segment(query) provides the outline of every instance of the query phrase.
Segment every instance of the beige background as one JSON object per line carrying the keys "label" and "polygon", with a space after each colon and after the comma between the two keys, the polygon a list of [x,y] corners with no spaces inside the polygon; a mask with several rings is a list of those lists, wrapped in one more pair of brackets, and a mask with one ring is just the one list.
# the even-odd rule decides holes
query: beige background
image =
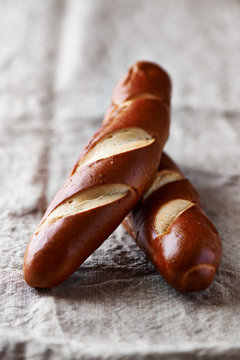
{"label": "beige background", "polygon": [[[240,359],[240,195],[239,191],[240,175],[240,2],[236,0],[193,1],[189,0],[104,0],[41,0],[0,0],[0,20],[0,141],[1,147],[0,244],[0,358],[5,359],[196,359]],[[140,59],[153,60],[163,65],[171,75],[174,88],[171,133],[167,149],[199,190],[204,208],[219,230],[223,241],[223,257],[221,266],[214,282],[208,290],[197,294],[180,294],[167,285],[121,227],[89,258],[70,279],[57,288],[46,290],[31,289],[25,284],[22,274],[22,265],[24,250],[30,236],[52,197],[61,185],[90,135],[99,127],[102,116],[109,103],[114,84],[131,64]]]}

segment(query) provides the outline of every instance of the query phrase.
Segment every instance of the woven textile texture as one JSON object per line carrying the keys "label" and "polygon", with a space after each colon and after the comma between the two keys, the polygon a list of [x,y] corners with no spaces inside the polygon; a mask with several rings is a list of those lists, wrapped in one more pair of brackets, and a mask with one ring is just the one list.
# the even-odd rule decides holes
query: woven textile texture
{"label": "woven textile texture", "polygon": [[[240,356],[240,172],[240,2],[236,0],[193,1],[189,0],[80,0],[1,0],[0,5],[0,36],[1,40],[0,63],[0,200],[0,253],[0,358],[4,360],[23,359],[45,360],[86,359],[102,359],[239,360]],[[223,243],[223,259],[215,280],[209,289],[200,293],[182,294],[168,286],[121,226],[106,241],[64,284],[52,289],[40,290],[29,288],[23,280],[22,267],[24,251],[30,236],[55,193],[63,183],[84,145],[100,125],[104,113],[109,104],[112,90],[116,82],[129,66],[137,60],[150,60],[160,64],[170,73],[173,83],[172,117],[170,137],[166,149],[199,191],[204,210],[219,230]]]}

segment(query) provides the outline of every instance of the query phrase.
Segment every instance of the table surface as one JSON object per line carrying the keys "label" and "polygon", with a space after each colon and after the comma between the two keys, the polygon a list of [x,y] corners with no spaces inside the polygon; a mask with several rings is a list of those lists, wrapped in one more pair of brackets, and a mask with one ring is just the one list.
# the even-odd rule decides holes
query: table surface
{"label": "table surface", "polygon": [[[0,118],[1,166],[0,181],[1,191],[0,214],[1,241],[0,286],[0,359],[228,359],[240,359],[240,220],[240,161],[240,83],[239,79],[240,55],[240,2],[236,0],[214,0],[210,1],[172,0],[114,0],[41,0],[1,0],[0,5],[1,16],[0,29],[1,46],[0,59]],[[113,86],[122,74],[131,64],[140,59],[155,61],[165,67],[172,77],[173,91],[171,134],[166,148],[199,191],[204,209],[219,230],[223,243],[223,255],[222,262],[214,282],[208,290],[200,293],[179,293],[166,284],[147,259],[121,227],[63,284],[53,289],[39,290],[29,288],[24,281],[22,271],[24,250],[30,237],[52,197],[63,183],[83,146],[98,127],[109,102]]]}

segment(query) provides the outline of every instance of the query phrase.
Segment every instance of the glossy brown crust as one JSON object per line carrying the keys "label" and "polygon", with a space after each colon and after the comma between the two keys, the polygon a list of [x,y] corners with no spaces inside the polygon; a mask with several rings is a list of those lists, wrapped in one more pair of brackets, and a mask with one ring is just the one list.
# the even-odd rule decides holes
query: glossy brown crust
{"label": "glossy brown crust", "polygon": [[[61,283],[69,277],[89,255],[93,253],[102,243],[115,229],[119,224],[119,218],[126,216],[127,208],[132,207],[136,200],[135,194],[129,191],[126,196],[110,204],[93,209],[61,219],[45,228],[37,235],[33,236],[29,243],[24,262],[24,274],[26,282],[31,286],[38,287],[52,287]],[[118,213],[118,217],[112,215]]]}
{"label": "glossy brown crust", "polygon": [[115,113],[122,104],[129,100],[136,98],[140,96],[154,96],[163,103],[170,105],[171,99],[171,80],[166,71],[161,67],[154,63],[141,61],[134,64],[116,85],[113,92],[111,105],[107,111],[104,118],[103,122],[104,124],[110,120],[110,118],[114,117]]}
{"label": "glossy brown crust", "polygon": [[[76,163],[70,175],[62,188],[57,194],[44,215],[43,219],[47,217],[54,208],[71,196],[81,191],[97,185],[116,183],[122,183],[135,189],[139,199],[151,182],[153,175],[156,171],[156,163],[160,158],[161,150],[168,137],[169,123],[169,108],[164,104],[156,100],[143,99],[135,101],[125,108],[121,108],[116,116],[110,124],[101,128],[89,141],[91,145],[87,145],[83,153]],[[75,172],[75,168],[82,156],[106,135],[118,130],[130,127],[141,127],[157,140],[149,146],[111,156],[94,162],[81,168],[79,171]],[[151,113],[151,121],[149,121],[149,113]],[[126,171],[119,171],[119,169],[126,169]]]}
{"label": "glossy brown crust", "polygon": [[[145,201],[138,204],[123,222],[124,226],[139,246],[150,259],[164,279],[171,285],[178,290],[183,291],[199,291],[207,288],[213,280],[221,259],[222,249],[222,245],[217,230],[204,213],[201,207],[198,194],[191,184],[187,179],[182,179],[167,184],[154,191]],[[181,213],[172,223],[164,234],[159,235],[154,227],[154,223],[156,215],[161,206],[175,199],[182,199],[190,201],[195,204]],[[178,170],[177,165],[165,154],[163,154],[159,169]]]}
{"label": "glossy brown crust", "polygon": [[[169,105],[160,98],[142,98],[115,108],[114,115],[109,113],[106,122],[94,136],[89,141],[62,188],[58,192],[46,212],[39,225],[47,218],[56,207],[72,196],[92,187],[108,184],[124,184],[128,186],[129,190],[124,197],[109,204],[105,205],[66,217],[44,227],[39,231],[34,233],[25,252],[23,269],[26,282],[32,287],[50,287],[58,285],[69,277],[82,263],[87,257],[91,255],[114,230],[139,200],[150,184],[156,172],[163,146],[167,140],[169,128]],[[155,141],[143,147],[121,153],[98,160],[79,168],[78,165],[84,155],[91,149],[105,136],[115,131],[131,127],[141,128],[153,137]],[[146,89],[144,83],[138,85],[137,90],[134,83],[128,83],[129,93],[143,93],[151,91],[151,80],[153,92],[156,89],[155,81],[151,78]],[[163,70],[154,64],[154,71],[161,79]],[[152,65],[146,63],[148,72]],[[139,76],[143,76],[142,71]],[[165,72],[163,78],[167,76]]]}
{"label": "glossy brown crust", "polygon": [[169,103],[171,98],[171,81],[168,75],[162,67],[160,72],[159,70],[159,66],[156,64],[148,62],[140,61],[130,68],[128,72],[121,79],[116,86],[113,92],[112,99],[112,104],[119,104],[144,92],[149,93],[158,97],[163,101]]}

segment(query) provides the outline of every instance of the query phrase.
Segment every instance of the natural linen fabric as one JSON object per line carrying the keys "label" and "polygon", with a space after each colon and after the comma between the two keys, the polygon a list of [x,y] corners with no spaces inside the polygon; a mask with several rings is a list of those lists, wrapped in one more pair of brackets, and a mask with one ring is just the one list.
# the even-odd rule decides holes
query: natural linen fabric
{"label": "natural linen fabric", "polygon": [[[0,219],[1,230],[0,313],[0,358],[5,360],[20,359],[224,359],[240,359],[240,195],[239,191],[240,173],[240,86],[239,75],[240,53],[240,4],[238,0],[193,1],[189,0],[67,0],[10,0],[0,2],[0,36],[1,40],[0,63],[0,102],[1,186]],[[172,120],[170,138],[166,148],[199,191],[204,209],[219,230],[223,243],[223,259],[214,283],[205,292],[184,294],[176,291],[166,284],[144,255],[121,227],[63,284],[53,289],[40,290],[29,288],[24,282],[22,268],[24,251],[31,234],[35,229],[51,199],[62,184],[87,140],[100,125],[105,110],[110,102],[110,97],[114,84],[132,63],[141,59],[159,62],[171,75],[173,82]]]}

